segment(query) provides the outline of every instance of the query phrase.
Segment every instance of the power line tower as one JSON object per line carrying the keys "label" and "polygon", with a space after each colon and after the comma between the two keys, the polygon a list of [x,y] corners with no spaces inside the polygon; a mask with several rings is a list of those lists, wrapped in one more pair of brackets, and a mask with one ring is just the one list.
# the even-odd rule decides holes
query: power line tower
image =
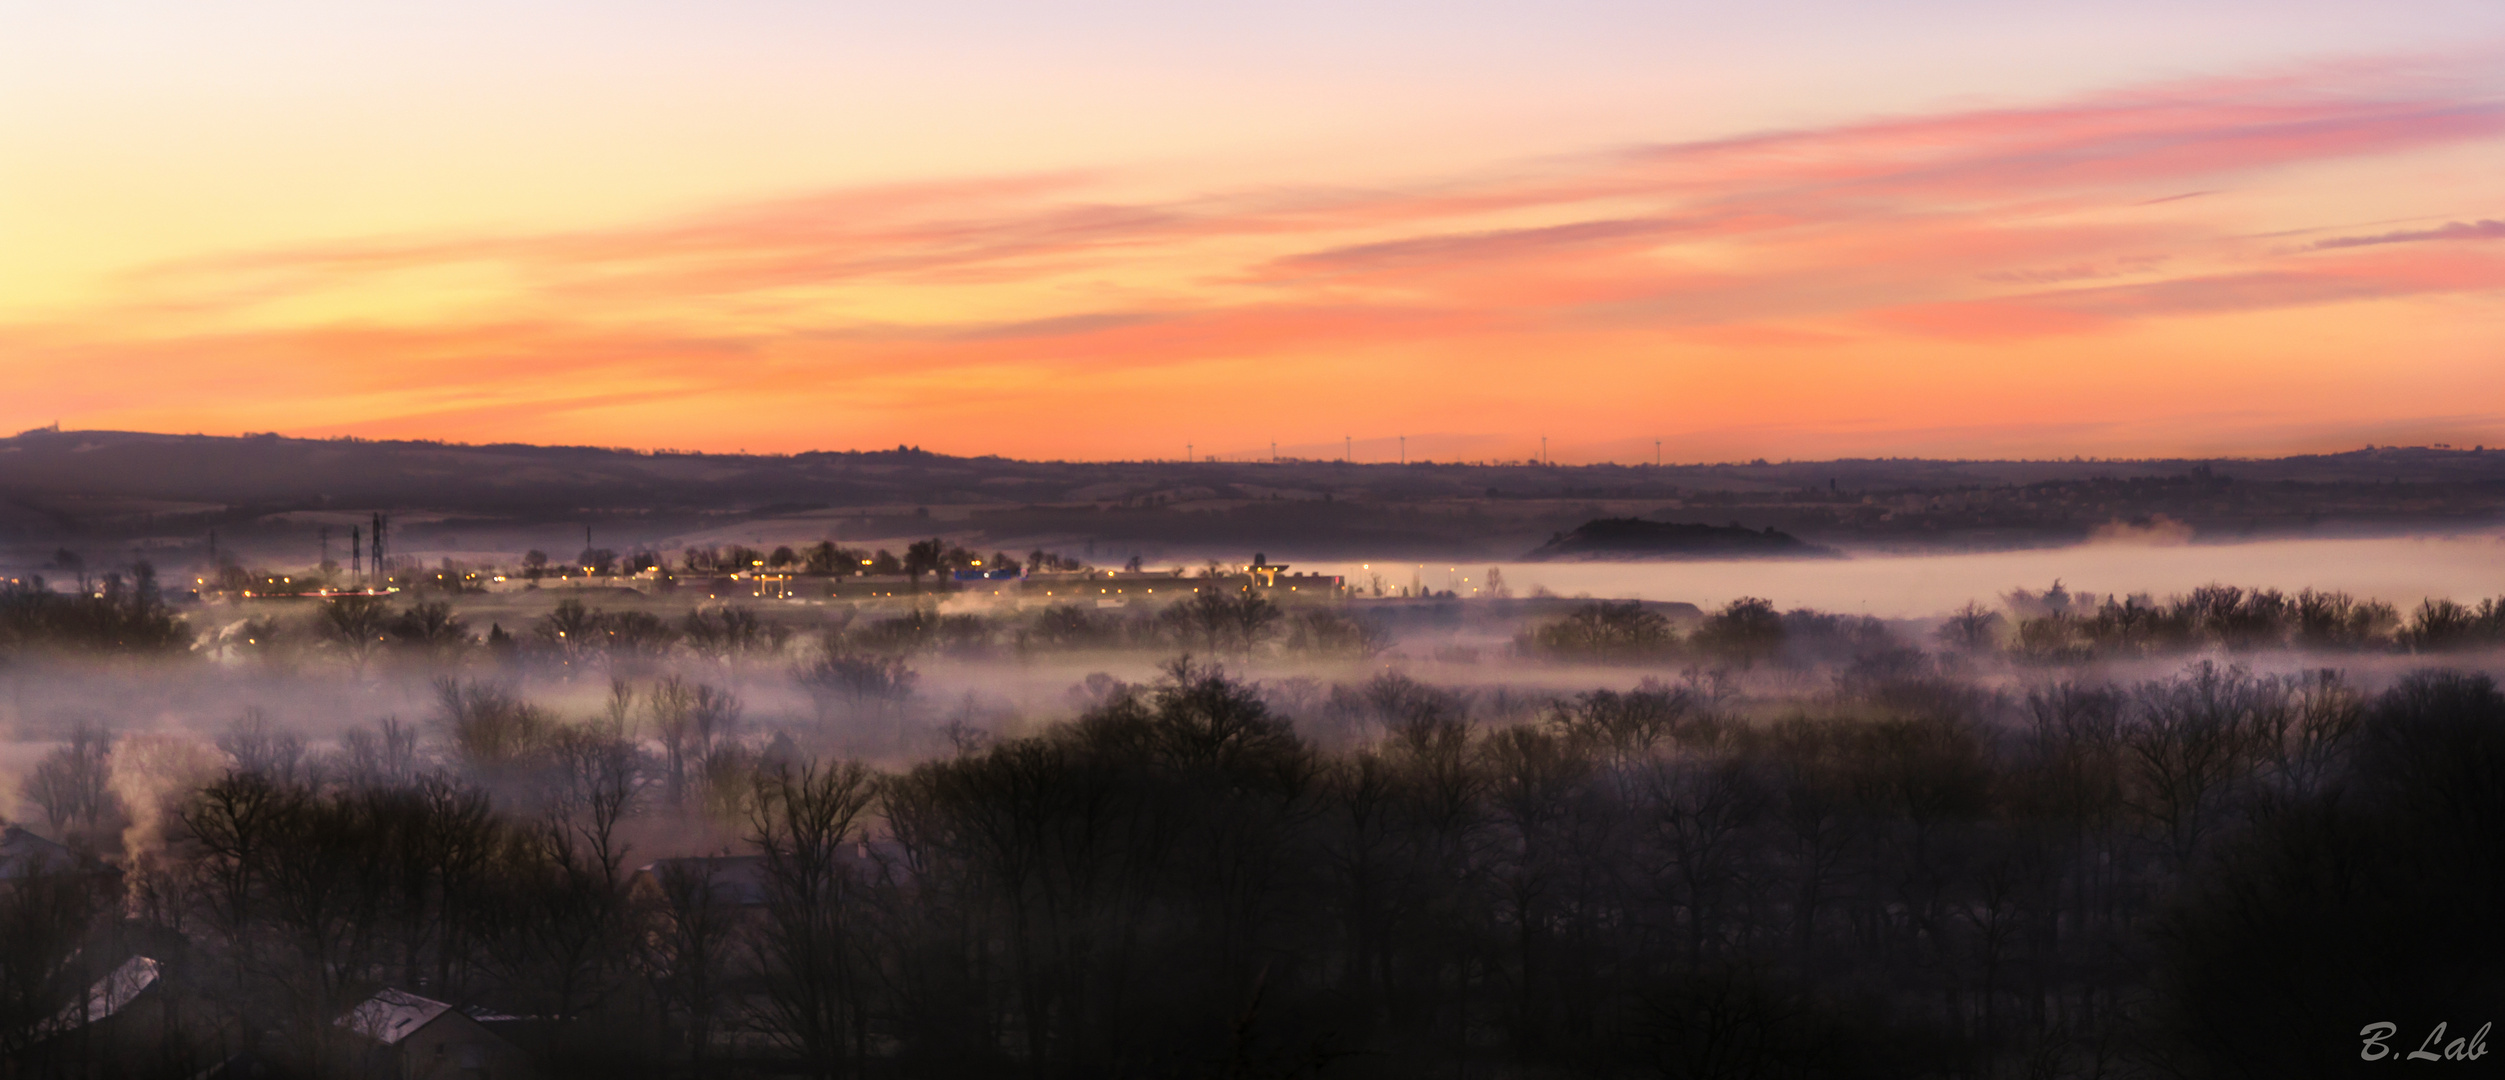
{"label": "power line tower", "polygon": [[387,558],[388,517],[376,511],[371,517],[369,537],[373,570],[378,579],[384,584],[388,583]]}

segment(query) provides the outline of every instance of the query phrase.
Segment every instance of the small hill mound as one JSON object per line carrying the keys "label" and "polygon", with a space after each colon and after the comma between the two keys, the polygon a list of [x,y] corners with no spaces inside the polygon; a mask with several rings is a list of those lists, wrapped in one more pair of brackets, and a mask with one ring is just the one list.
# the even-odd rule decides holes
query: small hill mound
{"label": "small hill mound", "polygon": [[1526,561],[1639,560],[1774,557],[1837,557],[1839,553],[1769,528],[1761,531],[1738,526],[1654,522],[1637,518],[1609,518],[1590,521],[1572,531],[1553,535],[1549,542],[1525,556]]}

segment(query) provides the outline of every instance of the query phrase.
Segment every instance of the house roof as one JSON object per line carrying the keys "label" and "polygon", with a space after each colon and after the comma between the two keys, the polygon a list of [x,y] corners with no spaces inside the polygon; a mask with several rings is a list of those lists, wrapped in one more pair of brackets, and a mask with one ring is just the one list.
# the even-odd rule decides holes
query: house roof
{"label": "house roof", "polygon": [[105,1019],[119,1012],[141,993],[157,983],[164,968],[158,960],[144,956],[133,956],[90,988],[87,1005],[87,1016],[90,1022]]}
{"label": "house roof", "polygon": [[28,831],[16,825],[0,828],[0,880],[20,879],[45,874],[71,871],[79,868],[80,860],[69,848]]}
{"label": "house roof", "polygon": [[99,1023],[117,1014],[158,982],[164,966],[155,959],[143,956],[133,956],[94,984],[83,1001],[64,1007],[43,1029],[56,1033],[71,1031],[88,1024]]}
{"label": "house roof", "polygon": [[453,1009],[451,1005],[395,989],[384,989],[357,1006],[337,1023],[388,1045],[395,1045]]}

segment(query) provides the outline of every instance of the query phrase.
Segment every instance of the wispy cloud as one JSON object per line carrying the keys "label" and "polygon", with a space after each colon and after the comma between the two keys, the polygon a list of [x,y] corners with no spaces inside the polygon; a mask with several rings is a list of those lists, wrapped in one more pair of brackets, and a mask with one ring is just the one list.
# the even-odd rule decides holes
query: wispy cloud
{"label": "wispy cloud", "polygon": [[2453,222],[2431,229],[2397,231],[2373,235],[2330,238],[2316,242],[2310,246],[2315,250],[2346,248],[2384,244],[2446,240],[2480,240],[2505,239],[2505,221],[2483,219],[2471,223]]}
{"label": "wispy cloud", "polygon": [[[1664,358],[1795,352],[1899,358],[1930,343],[2075,341],[2199,319],[2505,289],[2505,259],[2385,257],[2381,245],[2505,237],[2497,220],[2317,241],[2297,250],[2255,247],[2256,190],[2304,204],[2310,167],[2359,168],[2420,151],[2505,140],[2505,101],[2419,92],[2353,73],[2340,85],[2284,77],[2176,83],[2027,108],[1973,109],[1630,148],[1398,184],[1264,188],[1155,198],[1115,197],[1111,174],[1047,173],[824,192],[603,229],[366,240],[221,254],[142,268],[114,283],[111,301],[0,329],[0,348],[53,361],[36,383],[70,399],[105,400],[93,363],[145,371],[151,392],[209,398],[239,415],[264,400],[326,413],[318,427],[503,424],[535,403],[595,425],[663,400],[747,399],[760,379],[845,416],[872,403],[894,422],[962,423],[959,413],[920,403],[975,374],[1043,404],[1089,376],[1155,377],[1178,408],[1241,376],[1242,363],[1347,371],[1345,357],[1367,357],[1369,386],[1525,355],[1595,384],[1657,370]],[[1419,398],[1485,427],[1509,404],[1435,389]],[[1908,403],[1943,378],[1897,363]]]}

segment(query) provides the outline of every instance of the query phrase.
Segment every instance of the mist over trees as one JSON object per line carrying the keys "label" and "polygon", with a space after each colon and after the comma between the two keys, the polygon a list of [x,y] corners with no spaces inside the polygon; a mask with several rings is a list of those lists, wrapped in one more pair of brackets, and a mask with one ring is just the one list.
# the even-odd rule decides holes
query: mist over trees
{"label": "mist over trees", "polygon": [[[2085,597],[2073,594],[2056,582],[2041,592],[2019,589],[2005,593],[1998,608],[1971,602],[1939,621],[1932,643],[1953,654],[2002,655],[2029,666],[2046,666],[2140,659],[2215,650],[2231,653],[2295,650],[2323,654],[2443,654],[2505,647],[2505,596],[2468,603],[2429,597],[2405,615],[2390,604],[2334,591],[2303,590],[2291,596],[2276,589],[2212,585],[2160,600],[2146,595]],[[1795,663],[1869,655],[1890,633],[1880,620],[1799,609],[1781,613],[1767,600],[1745,596],[1710,614],[1682,635],[1668,618],[1635,601],[1585,603],[1567,615],[1528,627],[1516,638],[1517,649],[1527,655],[1594,661],[1648,662],[1684,656],[1747,667],[1781,656]]]}
{"label": "mist over trees", "polygon": [[164,601],[152,566],[140,561],[127,579],[120,573],[106,575],[101,589],[91,590],[83,584],[78,592],[65,594],[52,589],[41,577],[0,583],[0,654],[39,650],[59,650],[127,655],[152,655],[183,651],[193,643],[192,633]]}
{"label": "mist over trees", "polygon": [[[692,601],[675,614],[569,597],[524,624],[480,629],[458,595],[325,600],[209,633],[126,584],[27,600],[4,654],[13,678],[89,663],[134,679],[192,664],[268,678],[415,682],[415,707],[349,719],[329,738],[250,707],[189,735],[132,715],[65,723],[19,782],[31,828],[0,843],[0,1053],[23,1075],[187,1076],[240,1059],[289,1075],[357,1077],[392,1063],[346,1017],[387,989],[451,1005],[544,1076],[1231,1076],[2083,1077],[2318,1074],[2354,1056],[2366,1024],[2398,1022],[2403,1053],[2443,1021],[2466,1039],[2505,997],[2505,938],[2487,924],[2505,894],[2505,701],[2491,677],[2496,601],[2398,609],[2337,594],[2214,587],[2165,600],[2020,590],[1918,627],[1740,599],[1693,619],[1636,602],[1562,602],[1510,630],[1512,652],[1424,665],[1368,610],[1213,589],[1162,607],[953,611],[927,603],[809,613]],[[1057,713],[1004,718],[953,702],[959,681],[1051,663],[1134,671],[1078,677]],[[171,626],[143,651],[94,626]]]}

